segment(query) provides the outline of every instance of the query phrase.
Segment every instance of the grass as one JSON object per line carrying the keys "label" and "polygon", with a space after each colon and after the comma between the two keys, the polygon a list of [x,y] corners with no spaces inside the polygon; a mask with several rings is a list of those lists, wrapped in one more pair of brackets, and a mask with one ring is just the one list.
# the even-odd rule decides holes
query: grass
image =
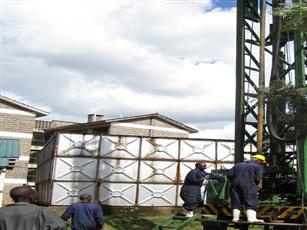
{"label": "grass", "polygon": [[[156,225],[166,220],[172,216],[161,215],[159,216],[131,215],[133,216],[129,215],[109,216],[105,216],[105,223],[104,230],[128,230],[126,229],[133,230],[149,230],[153,229]],[[184,230],[203,230],[203,226],[201,225],[200,221],[195,221],[191,223],[191,224],[184,228]],[[248,228],[251,230],[258,230],[263,229],[263,227],[255,226]],[[229,230],[233,230],[233,228],[228,228]]]}
{"label": "grass", "polygon": [[[120,215],[116,216],[110,215],[106,215],[105,218],[105,222],[104,229],[102,230],[151,230],[157,225],[171,217],[171,216],[162,215],[158,216],[132,215]],[[184,230],[203,230],[203,226],[201,225],[200,221],[194,221],[186,227],[185,226]],[[262,230],[263,228],[264,227],[256,226],[252,226],[248,229],[251,230]],[[228,230],[235,230],[235,229],[228,227]],[[72,230],[69,227],[68,230]]]}
{"label": "grass", "polygon": [[[146,215],[143,213],[138,214],[122,214],[114,215],[116,214],[110,215],[105,215],[105,221],[104,230],[151,230],[159,224],[172,217],[172,215]],[[203,226],[201,225],[200,221],[194,221],[184,228],[184,230],[203,230]],[[250,226],[248,230],[261,230],[264,228],[260,226]],[[60,217],[64,211],[62,209],[53,209]],[[228,227],[228,230],[235,230],[235,229]],[[69,227],[68,230],[72,230]]]}
{"label": "grass", "polygon": [[[105,225],[104,230],[125,230],[129,229],[134,230],[150,230],[154,228],[155,226],[171,217],[172,216],[164,216],[166,215],[160,216],[130,216],[125,215],[121,216],[105,216]],[[194,222],[188,227],[184,229],[189,230],[199,230],[203,229],[200,223],[201,222]]]}

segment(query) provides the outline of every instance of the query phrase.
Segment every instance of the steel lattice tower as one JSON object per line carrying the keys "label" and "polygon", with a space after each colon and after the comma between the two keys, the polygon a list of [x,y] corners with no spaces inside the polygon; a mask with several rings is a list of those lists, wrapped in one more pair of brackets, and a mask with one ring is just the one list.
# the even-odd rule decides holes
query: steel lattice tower
{"label": "steel lattice tower", "polygon": [[[297,32],[286,33],[281,31],[282,18],[265,12],[273,12],[275,8],[282,1],[274,0],[270,1],[260,0],[237,0],[237,29],[236,72],[236,99],[235,122],[235,162],[240,162],[247,158],[249,155],[260,151],[265,154],[268,160],[269,164],[266,170],[268,192],[286,193],[294,187],[299,195],[303,191],[307,196],[307,135],[301,135],[300,127],[296,127],[296,137],[294,141],[288,143],[280,139],[274,137],[270,128],[276,119],[270,112],[271,106],[263,95],[264,89],[270,87],[271,82],[277,80],[285,84],[293,84],[295,88],[307,88],[307,83],[306,70],[307,66],[306,57],[306,41],[303,36],[303,32],[295,31]],[[277,133],[280,133],[290,127],[277,127]],[[266,34],[264,31],[265,27],[270,29]],[[292,73],[293,79],[288,79]],[[265,80],[260,78],[265,75]],[[287,49],[290,53],[286,53]]]}

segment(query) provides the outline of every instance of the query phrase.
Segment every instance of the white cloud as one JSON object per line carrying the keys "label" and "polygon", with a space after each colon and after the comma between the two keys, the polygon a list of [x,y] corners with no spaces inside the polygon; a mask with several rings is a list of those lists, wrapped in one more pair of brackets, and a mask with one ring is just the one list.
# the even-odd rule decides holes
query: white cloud
{"label": "white cloud", "polygon": [[[109,117],[157,112],[189,124],[205,129],[214,123],[217,129],[224,130],[228,127],[225,123],[233,122],[235,85],[235,72],[234,68],[235,52],[235,10],[211,9],[212,5],[210,1],[84,1],[64,1],[20,1],[4,3],[4,35],[2,89],[9,93],[25,98],[30,104],[48,106],[51,115],[79,120],[84,120],[85,114],[93,112],[104,114]],[[211,138],[221,137],[223,131],[204,130],[213,134]]]}
{"label": "white cloud", "polygon": [[232,123],[229,123],[223,126],[223,128],[209,128],[199,132],[200,133],[192,134],[191,137],[198,138],[212,138],[212,136],[216,136],[222,139],[233,139],[234,135],[234,130],[235,126],[233,121]]}

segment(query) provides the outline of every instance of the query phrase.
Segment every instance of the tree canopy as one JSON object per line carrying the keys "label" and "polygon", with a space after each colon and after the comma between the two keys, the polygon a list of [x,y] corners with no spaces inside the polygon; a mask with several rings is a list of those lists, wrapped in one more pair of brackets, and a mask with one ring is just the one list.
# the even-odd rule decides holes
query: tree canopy
{"label": "tree canopy", "polygon": [[280,5],[274,10],[274,14],[280,16],[284,18],[282,25],[282,30],[285,31],[294,31],[294,30],[303,32],[307,32],[307,1],[303,1],[302,3],[288,4],[284,4]]}

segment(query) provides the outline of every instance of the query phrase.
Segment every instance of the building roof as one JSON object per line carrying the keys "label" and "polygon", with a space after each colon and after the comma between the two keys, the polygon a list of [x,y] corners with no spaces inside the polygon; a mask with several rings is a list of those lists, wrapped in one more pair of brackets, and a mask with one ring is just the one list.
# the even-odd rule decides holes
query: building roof
{"label": "building roof", "polygon": [[132,116],[117,118],[102,120],[95,121],[93,122],[79,123],[71,125],[47,129],[47,131],[70,132],[76,132],[89,129],[101,128],[105,128],[109,127],[112,123],[116,123],[123,122],[131,121],[149,118],[155,118],[177,127],[190,133],[196,133],[199,131],[195,129],[172,119],[162,115],[158,113],[153,113],[155,114],[149,114],[134,116]]}
{"label": "building roof", "polygon": [[34,107],[28,105],[18,101],[12,99],[4,96],[2,95],[0,95],[0,101],[4,101],[4,102],[12,104],[20,108],[24,109],[28,111],[33,112],[35,113],[37,117],[40,117],[48,115],[48,112],[44,111]]}

